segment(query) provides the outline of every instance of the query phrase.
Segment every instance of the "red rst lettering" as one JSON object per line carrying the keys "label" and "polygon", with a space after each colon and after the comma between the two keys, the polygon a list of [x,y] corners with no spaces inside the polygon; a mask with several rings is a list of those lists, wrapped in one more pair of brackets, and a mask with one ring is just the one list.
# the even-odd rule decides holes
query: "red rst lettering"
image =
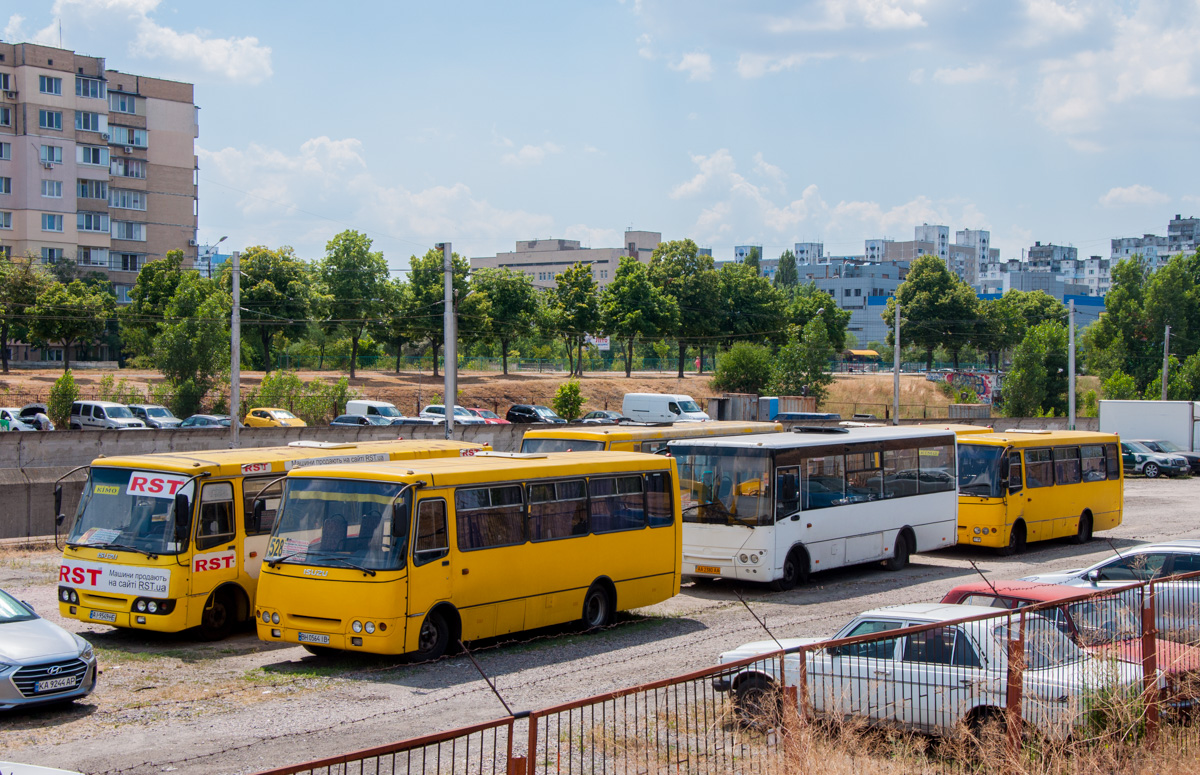
{"label": "red rst lettering", "polygon": [[87,573],[91,576],[90,583],[92,586],[96,586],[96,578],[104,571],[101,569],[87,569]]}
{"label": "red rst lettering", "polygon": [[72,568],[71,581],[76,584],[82,584],[84,580],[83,568]]}
{"label": "red rst lettering", "polygon": [[60,572],[59,581],[69,581],[71,569],[66,566],[60,566]]}
{"label": "red rst lettering", "polygon": [[139,491],[144,491],[147,480],[145,477],[133,476],[129,488],[130,492]]}
{"label": "red rst lettering", "polygon": [[207,559],[196,559],[194,565],[194,570],[198,572],[207,570]]}
{"label": "red rst lettering", "polygon": [[175,480],[168,480],[169,492],[171,495],[175,495],[182,482]]}
{"label": "red rst lettering", "polygon": [[225,562],[225,568],[231,568],[234,566],[235,556],[231,555],[224,558]]}
{"label": "red rst lettering", "polygon": [[163,491],[163,479],[155,478],[150,480],[147,488],[149,492],[155,493],[159,493]]}

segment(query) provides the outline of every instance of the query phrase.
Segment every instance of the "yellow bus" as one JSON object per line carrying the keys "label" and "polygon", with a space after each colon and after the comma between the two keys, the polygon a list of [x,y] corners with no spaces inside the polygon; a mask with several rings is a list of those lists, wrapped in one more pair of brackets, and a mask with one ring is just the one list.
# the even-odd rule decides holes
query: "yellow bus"
{"label": "yellow bus", "polygon": [[[470,443],[428,440],[394,441],[350,443],[294,442],[288,446],[170,453],[97,459],[92,463],[60,563],[58,597],[62,617],[126,628],[173,632],[198,627],[202,638],[219,639],[250,619],[259,574],[278,500],[283,474],[312,465],[471,455],[488,447]],[[61,512],[62,484],[55,487],[55,512]],[[261,492],[263,507],[255,514],[252,502]]]}
{"label": "yellow bus", "polygon": [[993,547],[1006,556],[1023,550],[1027,542],[1071,536],[1080,545],[1090,540],[1094,531],[1112,529],[1122,522],[1123,470],[1118,437],[1113,434],[1077,431],[1011,430],[958,437],[958,544]]}
{"label": "yellow bus", "polygon": [[675,460],[664,456],[614,452],[532,454],[485,452],[471,458],[309,468],[289,474],[261,576],[256,614],[260,640],[299,643],[315,655],[338,650],[384,654],[410,653],[420,660],[435,659],[458,643],[578,620],[589,628],[604,626],[617,611],[655,604],[678,594],[681,565],[681,521]]}
{"label": "yellow bus", "polygon": [[709,421],[705,422],[653,425],[631,424],[608,426],[577,426],[560,429],[533,430],[525,433],[522,440],[521,453],[531,453],[603,451],[623,451],[657,453],[665,452],[669,440],[782,432],[783,424],[770,422]]}

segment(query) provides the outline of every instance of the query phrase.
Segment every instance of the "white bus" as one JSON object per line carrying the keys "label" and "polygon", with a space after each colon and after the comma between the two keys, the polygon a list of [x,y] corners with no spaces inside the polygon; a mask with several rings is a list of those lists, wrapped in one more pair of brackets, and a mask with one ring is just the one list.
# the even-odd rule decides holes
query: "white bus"
{"label": "white bus", "polygon": [[810,573],[861,563],[883,561],[891,571],[905,568],[910,554],[952,546],[957,540],[956,446],[954,432],[915,425],[910,427],[798,428],[796,432],[670,441],[669,451],[678,461],[683,521],[683,575],[768,582],[780,591],[806,581]]}

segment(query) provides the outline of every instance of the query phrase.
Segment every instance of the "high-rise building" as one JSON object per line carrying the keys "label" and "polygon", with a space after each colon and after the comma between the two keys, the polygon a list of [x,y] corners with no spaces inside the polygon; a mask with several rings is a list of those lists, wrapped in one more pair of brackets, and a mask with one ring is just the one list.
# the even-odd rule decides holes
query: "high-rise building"
{"label": "high-rise building", "polygon": [[799,242],[794,244],[794,253],[797,265],[806,265],[823,263],[824,257],[824,248],[823,243],[817,242]]}
{"label": "high-rise building", "polygon": [[949,257],[949,227],[940,225],[923,224],[914,228],[914,241],[918,243],[932,243],[935,249],[929,253],[935,255],[947,261]]}
{"label": "high-rise building", "polygon": [[598,285],[605,286],[615,278],[616,270],[622,257],[631,256],[644,263],[649,263],[654,250],[661,241],[661,232],[626,231],[624,248],[584,248],[580,241],[554,238],[517,241],[515,251],[499,253],[494,256],[475,257],[471,259],[472,269],[487,268],[507,268],[523,272],[531,277],[536,287],[549,288],[555,286],[557,275],[579,263],[588,264]]}
{"label": "high-rise building", "polygon": [[978,282],[979,276],[979,265],[988,260],[990,253],[990,231],[965,229],[956,231],[955,236],[955,246],[973,248],[974,252],[964,252],[965,263],[960,275],[965,282],[972,285]]}
{"label": "high-rise building", "polygon": [[9,255],[35,254],[48,264],[70,257],[84,269],[104,273],[115,286],[119,302],[125,302],[142,266],[174,249],[184,250],[185,266],[192,267],[196,258],[197,201],[195,139],[198,135],[198,118],[191,84],[107,70],[104,58],[79,55],[72,51],[26,43],[0,43],[0,250]]}

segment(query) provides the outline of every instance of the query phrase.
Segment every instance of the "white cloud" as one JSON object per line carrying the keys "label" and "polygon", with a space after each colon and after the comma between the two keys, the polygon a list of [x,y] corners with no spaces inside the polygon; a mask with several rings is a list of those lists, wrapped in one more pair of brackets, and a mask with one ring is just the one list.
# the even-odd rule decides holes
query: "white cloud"
{"label": "white cloud", "polygon": [[1025,14],[1029,24],[1022,38],[1025,45],[1035,45],[1052,39],[1056,37],[1081,31],[1089,20],[1092,9],[1086,5],[1082,6],[1074,0],[1064,3],[1053,0],[1023,0]]}
{"label": "white cloud", "polygon": [[1150,187],[1142,184],[1136,184],[1126,187],[1115,187],[1099,198],[1100,204],[1105,207],[1145,206],[1166,204],[1171,201],[1169,196],[1157,191]]}
{"label": "white cloud", "polygon": [[927,0],[822,0],[820,5],[824,13],[771,19],[767,27],[770,32],[783,33],[844,30],[853,27],[864,27],[872,29],[911,29],[926,26],[926,22],[917,9],[927,5]]}
{"label": "white cloud", "polygon": [[649,34],[643,34],[637,38],[637,43],[639,47],[638,54],[643,58],[652,60],[656,57],[651,47],[652,40]]}
{"label": "white cloud", "polygon": [[19,14],[14,14],[10,16],[2,35],[3,40],[13,42],[23,39],[21,32],[25,18]]}
{"label": "white cloud", "polygon": [[994,74],[994,70],[990,65],[983,63],[971,66],[958,68],[944,68],[936,70],[932,77],[937,82],[949,85],[961,85],[974,83],[991,78]]}
{"label": "white cloud", "polygon": [[754,155],[755,171],[760,174],[773,180],[781,186],[786,176],[782,169],[765,161],[762,152],[759,152]]}
{"label": "white cloud", "polygon": [[707,81],[711,79],[714,70],[710,54],[702,52],[685,53],[678,62],[669,65],[671,69],[680,72],[687,72],[689,81]]}
{"label": "white cloud", "polygon": [[727,149],[720,149],[709,156],[694,155],[690,158],[700,169],[690,181],[675,185],[670,194],[671,199],[678,199],[694,196],[703,192],[712,180],[726,178],[734,173],[736,166],[732,157]]}
{"label": "white cloud", "polygon": [[548,141],[538,145],[524,145],[518,152],[504,154],[501,159],[502,163],[515,166],[540,165],[548,155],[562,153],[562,147]]}

